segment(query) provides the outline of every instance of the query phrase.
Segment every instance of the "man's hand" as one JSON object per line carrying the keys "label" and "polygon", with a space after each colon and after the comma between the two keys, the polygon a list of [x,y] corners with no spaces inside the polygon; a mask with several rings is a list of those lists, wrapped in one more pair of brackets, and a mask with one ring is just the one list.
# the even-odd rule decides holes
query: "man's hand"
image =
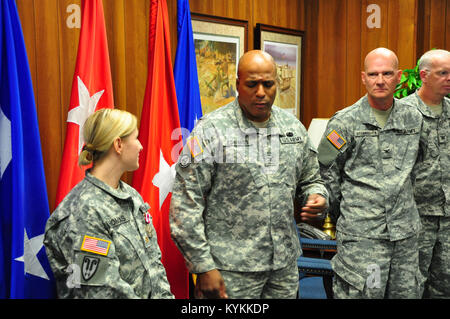
{"label": "man's hand", "polygon": [[210,271],[197,275],[197,278],[195,287],[195,291],[194,293],[196,298],[217,299],[225,298],[226,299],[228,298],[224,281],[218,269],[215,269]]}
{"label": "man's hand", "polygon": [[304,222],[313,221],[319,218],[323,217],[322,213],[327,207],[327,203],[326,199],[322,196],[318,194],[311,194],[310,196],[309,194],[306,204],[301,209],[301,214],[300,212],[301,220]]}

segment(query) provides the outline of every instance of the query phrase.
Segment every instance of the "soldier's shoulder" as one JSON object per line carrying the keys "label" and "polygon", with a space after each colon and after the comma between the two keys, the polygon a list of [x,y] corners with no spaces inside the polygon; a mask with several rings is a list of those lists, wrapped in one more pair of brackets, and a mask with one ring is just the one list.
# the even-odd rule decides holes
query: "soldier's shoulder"
{"label": "soldier's shoulder", "polygon": [[413,93],[411,94],[406,96],[400,99],[398,99],[399,102],[406,103],[417,103],[418,101],[417,102],[417,97],[415,93]]}
{"label": "soldier's shoulder", "polygon": [[86,190],[89,186],[85,179],[84,179],[78,183],[72,189],[63,199],[58,205],[50,216],[49,221],[65,219],[63,218],[67,217],[70,213],[72,209],[73,211],[73,206],[81,204],[80,197],[87,193],[88,195],[90,192]]}
{"label": "soldier's shoulder", "polygon": [[349,122],[353,123],[357,114],[359,111],[361,107],[361,106],[358,102],[354,104],[343,108],[332,115],[329,121],[330,125],[339,125],[339,123],[349,123]]}
{"label": "soldier's shoulder", "polygon": [[403,114],[407,114],[411,116],[419,117],[421,118],[422,116],[420,110],[418,101],[416,97],[410,95],[410,96],[400,99],[395,99],[395,105],[401,110]]}
{"label": "soldier's shoulder", "polygon": [[409,95],[400,99],[395,99],[395,103],[398,105],[402,106],[406,109],[417,109],[419,112],[421,109],[421,103],[419,98],[416,93],[413,93]]}
{"label": "soldier's shoulder", "polygon": [[216,121],[229,118],[233,113],[233,107],[234,103],[232,102],[216,109],[208,113],[203,115],[198,122],[199,123],[203,123],[203,125],[216,122]]}
{"label": "soldier's shoulder", "polygon": [[299,121],[297,117],[291,112],[287,111],[287,110],[280,107],[274,104],[273,106],[272,104],[272,112],[275,112],[279,116],[284,118],[288,120],[295,121]]}
{"label": "soldier's shoulder", "polygon": [[288,127],[299,130],[304,133],[306,134],[306,129],[302,122],[293,113],[286,110],[275,105],[273,105],[272,108],[272,113],[275,114],[276,118],[280,121],[282,122],[283,128],[287,128]]}
{"label": "soldier's shoulder", "polygon": [[217,133],[227,129],[237,127],[237,124],[232,103],[230,103],[203,116],[196,124],[192,132],[191,131],[191,136],[215,136]]}
{"label": "soldier's shoulder", "polygon": [[84,219],[95,218],[92,214],[86,214],[86,212],[91,212],[97,209],[106,203],[101,195],[93,185],[85,179],[84,179],[74,187],[56,208],[50,217],[47,223],[49,227],[64,223],[68,221]]}
{"label": "soldier's shoulder", "polygon": [[357,101],[357,102],[338,111],[332,116],[328,122],[326,132],[328,135],[334,131],[341,137],[350,138],[356,128],[362,122],[360,117],[363,110],[360,109],[363,107],[361,99]]}

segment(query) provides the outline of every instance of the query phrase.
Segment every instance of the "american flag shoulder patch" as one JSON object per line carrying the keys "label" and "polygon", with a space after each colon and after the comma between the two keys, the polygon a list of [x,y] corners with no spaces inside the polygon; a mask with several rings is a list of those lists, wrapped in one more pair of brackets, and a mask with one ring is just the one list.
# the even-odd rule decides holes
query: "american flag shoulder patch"
{"label": "american flag shoulder patch", "polygon": [[338,134],[334,129],[330,134],[327,135],[327,138],[338,150],[341,149],[344,144],[346,144],[346,143],[345,139]]}
{"label": "american flag shoulder patch", "polygon": [[83,239],[82,245],[81,248],[82,251],[86,251],[106,256],[108,253],[110,247],[111,241],[101,239],[85,235]]}
{"label": "american flag shoulder patch", "polygon": [[203,150],[197,137],[195,136],[194,136],[187,141],[187,144],[193,157],[195,157],[203,152]]}

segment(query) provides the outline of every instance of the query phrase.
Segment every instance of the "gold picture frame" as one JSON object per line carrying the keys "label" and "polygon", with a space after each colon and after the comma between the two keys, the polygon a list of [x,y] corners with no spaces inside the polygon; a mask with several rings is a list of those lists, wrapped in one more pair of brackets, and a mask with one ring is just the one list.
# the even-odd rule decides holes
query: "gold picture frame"
{"label": "gold picture frame", "polygon": [[271,54],[275,60],[277,67],[277,82],[278,86],[277,95],[274,104],[294,114],[299,119],[301,119],[302,83],[302,74],[303,42],[304,32],[302,31],[278,27],[262,24],[257,24],[255,32],[255,49],[260,49]]}
{"label": "gold picture frame", "polygon": [[206,114],[233,101],[237,95],[235,84],[236,80],[238,63],[239,59],[247,49],[248,25],[249,21],[225,18],[195,13],[191,13],[191,17],[195,48],[202,109],[203,114]]}

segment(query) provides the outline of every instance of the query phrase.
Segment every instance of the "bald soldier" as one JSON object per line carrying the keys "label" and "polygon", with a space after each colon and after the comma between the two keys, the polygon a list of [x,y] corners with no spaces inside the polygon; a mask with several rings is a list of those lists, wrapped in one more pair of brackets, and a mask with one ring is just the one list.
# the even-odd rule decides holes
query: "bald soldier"
{"label": "bald soldier", "polygon": [[423,298],[450,298],[450,168],[450,100],[447,96],[450,92],[450,52],[445,50],[432,50],[425,53],[419,60],[419,69],[422,85],[416,92],[403,99],[402,102],[410,104],[422,113],[424,121],[423,135],[426,141],[426,155],[423,161],[414,168],[414,189],[415,197],[422,223],[422,229],[419,239],[420,252],[419,257],[421,273],[425,281]]}
{"label": "bald soldier", "polygon": [[196,298],[295,298],[298,286],[298,270],[296,261],[301,251],[294,223],[294,199],[299,199],[303,204],[301,215],[304,220],[316,218],[327,206],[328,193],[320,177],[317,153],[308,139],[307,131],[295,116],[273,105],[277,88],[275,63],[270,54],[256,50],[245,53],[239,61],[236,85],[239,96],[233,102],[201,118],[188,139],[176,166],[176,177],[171,198],[170,223],[173,238],[185,258],[189,271],[198,275],[195,290]]}
{"label": "bald soldier", "polygon": [[395,88],[401,76],[396,55],[388,49],[379,48],[370,52],[365,59],[362,81],[368,93],[354,104],[336,113],[330,120],[318,148],[321,172],[330,194],[330,203],[329,214],[337,224],[337,253],[332,260],[332,266],[335,273],[333,280],[333,292],[335,298],[418,298],[418,235],[420,228],[420,219],[414,200],[410,173],[419,155],[422,118],[417,109],[405,106],[393,98]]}

